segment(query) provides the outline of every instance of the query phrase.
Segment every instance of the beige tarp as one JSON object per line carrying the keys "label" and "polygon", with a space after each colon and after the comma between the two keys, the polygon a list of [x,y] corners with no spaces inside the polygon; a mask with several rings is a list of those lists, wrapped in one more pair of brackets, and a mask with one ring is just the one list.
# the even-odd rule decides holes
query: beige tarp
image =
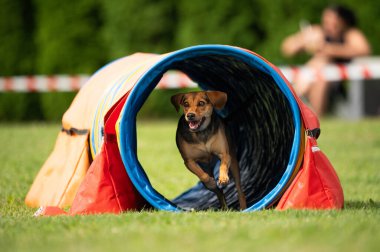
{"label": "beige tarp", "polygon": [[84,177],[90,164],[90,155],[88,139],[98,102],[102,97],[106,90],[122,77],[125,70],[135,67],[137,63],[152,58],[153,54],[147,54],[137,53],[130,56],[115,61],[96,72],[93,76],[79,92],[76,96],[71,105],[64,115],[62,121],[62,130],[58,135],[56,143],[53,151],[40,170],[31,187],[25,199],[26,204],[31,207],[50,206],[66,207],[71,205],[78,188]]}

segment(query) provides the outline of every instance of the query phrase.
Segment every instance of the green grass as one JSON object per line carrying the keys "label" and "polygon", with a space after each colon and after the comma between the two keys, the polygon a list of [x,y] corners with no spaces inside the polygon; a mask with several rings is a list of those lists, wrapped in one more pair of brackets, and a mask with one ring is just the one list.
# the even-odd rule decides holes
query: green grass
{"label": "green grass", "polygon": [[[380,174],[379,170],[380,158],[380,120],[368,120],[357,122],[350,122],[325,118],[322,122],[322,134],[319,141],[319,146],[327,155],[336,169],[341,180],[345,194],[345,209],[340,211],[288,211],[280,212],[273,210],[250,213],[225,212],[172,213],[155,211],[147,212],[132,212],[114,215],[36,218],[32,217],[35,210],[24,206],[23,200],[36,174],[52,149],[60,127],[56,124],[0,124],[0,251],[198,251],[274,251],[378,251],[380,246]],[[172,121],[151,122],[143,121],[138,125],[138,156],[156,189],[168,197],[174,197],[197,180],[186,170],[175,146],[174,138],[176,122]]]}

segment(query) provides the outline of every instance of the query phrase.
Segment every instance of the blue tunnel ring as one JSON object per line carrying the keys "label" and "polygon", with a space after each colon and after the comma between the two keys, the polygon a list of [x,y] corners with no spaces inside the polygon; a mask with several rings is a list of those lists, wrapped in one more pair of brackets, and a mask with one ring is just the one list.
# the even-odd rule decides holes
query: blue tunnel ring
{"label": "blue tunnel ring", "polygon": [[136,118],[138,112],[165,72],[170,69],[177,62],[183,61],[191,58],[210,55],[226,56],[234,58],[247,64],[251,67],[263,72],[272,77],[275,82],[288,101],[291,110],[294,127],[294,136],[288,163],[286,169],[277,185],[260,200],[249,206],[243,211],[252,211],[264,209],[273,204],[284,190],[292,176],[297,164],[301,142],[301,123],[299,107],[292,93],[284,80],[277,71],[261,58],[242,49],[230,46],[216,45],[205,45],[186,48],[166,55],[143,75],[136,84],[129,95],[121,115],[120,123],[119,127],[120,131],[119,140],[121,156],[127,172],[132,182],[141,195],[156,209],[170,211],[182,211],[183,209],[164,197],[152,187],[147,176],[138,160],[137,155]]}

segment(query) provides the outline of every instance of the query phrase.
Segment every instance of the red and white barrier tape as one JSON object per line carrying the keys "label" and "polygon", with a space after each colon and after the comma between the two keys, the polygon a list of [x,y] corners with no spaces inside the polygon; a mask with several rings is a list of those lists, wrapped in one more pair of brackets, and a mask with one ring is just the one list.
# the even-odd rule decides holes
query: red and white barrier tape
{"label": "red and white barrier tape", "polygon": [[78,75],[74,76],[64,75],[59,75],[49,76],[37,75],[35,76],[20,76],[4,77],[0,77],[0,92],[48,92],[59,91],[64,92],[73,91],[77,91],[86,83],[90,76],[84,75]]}
{"label": "red and white barrier tape", "polygon": [[318,70],[304,66],[298,67],[280,67],[280,69],[286,78],[291,82],[296,80],[301,79],[305,81],[312,81],[321,78],[325,79],[327,81],[337,81],[348,80],[352,81],[372,79],[380,79],[380,61],[363,64],[365,63],[355,63],[343,65],[330,64]]}
{"label": "red and white barrier tape", "polygon": [[[301,78],[307,81],[312,81],[318,77],[322,77],[328,81],[353,80],[380,79],[380,62],[371,62],[366,64],[361,63],[361,64],[356,63],[345,65],[328,65],[319,71],[304,66],[296,67],[290,67],[286,66],[280,68],[286,78],[291,82]],[[65,75],[57,75],[51,76],[37,75],[35,76],[22,76],[0,77],[0,92],[33,92],[72,91],[77,91],[86,83],[90,76],[86,75],[77,75],[73,76]],[[196,87],[197,87],[197,84],[184,74],[180,72],[172,71],[168,71],[163,77],[156,88],[162,89]]]}
{"label": "red and white barrier tape", "polygon": [[[64,75],[59,75],[49,76],[37,75],[35,76],[20,76],[4,77],[0,77],[0,92],[51,92],[58,91],[62,92],[77,91],[89,80],[90,76],[88,75],[78,75],[74,76]],[[158,84],[157,88],[161,89],[180,88],[193,87],[197,87],[197,84],[195,83],[188,77],[184,73],[171,71],[165,74],[162,79]]]}

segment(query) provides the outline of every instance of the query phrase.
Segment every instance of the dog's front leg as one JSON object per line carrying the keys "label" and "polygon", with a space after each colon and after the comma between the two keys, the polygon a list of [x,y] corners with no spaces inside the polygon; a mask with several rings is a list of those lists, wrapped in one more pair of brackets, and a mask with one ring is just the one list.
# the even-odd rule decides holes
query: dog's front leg
{"label": "dog's front leg", "polygon": [[229,168],[231,164],[231,159],[230,155],[226,153],[221,153],[223,154],[218,154],[218,156],[221,161],[219,173],[219,179],[218,181],[219,185],[224,186],[228,184],[229,182],[229,175],[228,177]]}
{"label": "dog's front leg", "polygon": [[186,167],[199,178],[202,183],[210,190],[215,190],[217,187],[217,185],[214,179],[215,178],[210,177],[193,159],[188,159],[190,160],[186,160],[185,163]]}
{"label": "dog's front leg", "polygon": [[242,189],[241,182],[239,167],[239,165],[235,155],[231,157],[231,165],[230,169],[233,177],[238,194],[240,207],[240,210],[243,210],[247,208],[245,195]]}
{"label": "dog's front leg", "polygon": [[204,184],[207,189],[215,193],[216,194],[221,206],[222,211],[223,210],[227,210],[227,205],[225,197],[221,189],[218,188],[216,183],[213,177],[210,176],[205,172],[203,170],[194,160],[186,160],[185,163],[186,167],[199,178],[202,183]]}

